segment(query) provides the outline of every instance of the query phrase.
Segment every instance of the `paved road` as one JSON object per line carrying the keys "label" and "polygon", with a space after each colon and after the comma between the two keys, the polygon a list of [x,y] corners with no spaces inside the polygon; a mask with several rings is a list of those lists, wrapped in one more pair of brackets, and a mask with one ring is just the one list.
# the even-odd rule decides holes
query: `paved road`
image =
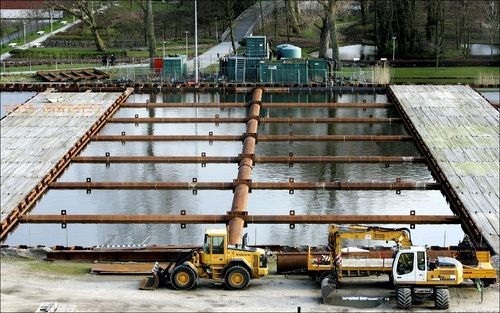
{"label": "paved road", "polygon": [[[233,27],[236,50],[241,46],[237,43],[244,38],[252,34],[254,28],[260,21],[260,7],[258,2],[251,7],[244,11],[235,21],[234,28]],[[201,71],[213,64],[218,63],[218,58],[231,53],[232,49],[231,39],[228,28],[221,37],[222,42],[207,51],[199,56],[199,62]],[[264,16],[271,13],[275,6],[281,5],[281,2],[277,3],[276,1],[262,1],[263,12]],[[191,59],[188,63],[188,70],[192,71],[194,62]]]}

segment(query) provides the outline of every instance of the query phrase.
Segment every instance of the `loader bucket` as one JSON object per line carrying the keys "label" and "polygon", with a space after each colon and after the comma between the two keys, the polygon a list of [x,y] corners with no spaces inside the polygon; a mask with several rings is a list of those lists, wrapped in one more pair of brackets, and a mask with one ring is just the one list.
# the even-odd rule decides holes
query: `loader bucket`
{"label": "loader bucket", "polygon": [[147,277],[143,279],[139,287],[140,290],[155,290],[159,287],[161,282],[161,277],[159,276],[163,274],[163,270],[158,262],[156,262],[151,271],[153,273],[153,277]]}
{"label": "loader bucket", "polygon": [[152,277],[147,277],[143,279],[139,287],[140,290],[156,290],[159,286],[160,280],[158,276],[156,275]]}

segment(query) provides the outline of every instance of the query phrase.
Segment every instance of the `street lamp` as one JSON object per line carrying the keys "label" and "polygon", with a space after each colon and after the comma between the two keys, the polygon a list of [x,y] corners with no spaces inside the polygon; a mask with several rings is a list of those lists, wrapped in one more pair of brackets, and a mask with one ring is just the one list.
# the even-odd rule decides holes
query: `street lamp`
{"label": "street lamp", "polygon": [[199,76],[198,57],[198,34],[197,15],[197,0],[194,1],[195,21],[195,55],[194,59],[195,69],[195,83],[198,84],[199,80]]}
{"label": "street lamp", "polygon": [[27,41],[26,34],[26,21],[23,20],[22,22],[23,24],[23,31],[24,43],[25,45]]}
{"label": "street lamp", "polygon": [[166,53],[166,41],[163,41],[163,59],[165,59]]}
{"label": "street lamp", "polygon": [[49,12],[50,16],[50,31],[52,34],[53,30],[53,12],[51,8]]}
{"label": "street lamp", "polygon": [[392,36],[393,44],[393,54],[392,59],[394,62],[395,58],[395,44],[396,36]]}
{"label": "street lamp", "polygon": [[188,39],[187,34],[188,36],[189,31],[184,31],[185,35],[186,49],[186,56],[188,56]]}

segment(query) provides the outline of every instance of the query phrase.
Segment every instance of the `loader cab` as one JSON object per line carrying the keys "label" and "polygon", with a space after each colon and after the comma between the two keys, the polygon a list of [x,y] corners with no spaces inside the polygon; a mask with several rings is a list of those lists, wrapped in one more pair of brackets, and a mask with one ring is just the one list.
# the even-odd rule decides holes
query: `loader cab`
{"label": "loader cab", "polygon": [[226,264],[227,246],[227,233],[226,229],[209,229],[206,230],[203,247],[203,252],[201,256],[201,262],[204,264]]}
{"label": "loader cab", "polygon": [[412,247],[411,249],[407,249],[399,250],[394,260],[392,270],[395,284],[416,283],[421,282],[425,282],[427,279],[427,255],[425,247]]}

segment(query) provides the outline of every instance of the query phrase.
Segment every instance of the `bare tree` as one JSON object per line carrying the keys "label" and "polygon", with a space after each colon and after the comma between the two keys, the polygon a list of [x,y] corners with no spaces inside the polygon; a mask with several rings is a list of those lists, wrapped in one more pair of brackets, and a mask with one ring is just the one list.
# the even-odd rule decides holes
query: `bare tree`
{"label": "bare tree", "polygon": [[234,22],[235,18],[234,7],[234,0],[225,0],[224,3],[225,15],[228,25],[229,23],[230,34],[233,52],[236,53],[236,48],[233,31],[234,33]]}
{"label": "bare tree", "polygon": [[297,13],[295,9],[294,0],[285,0],[285,8],[288,15],[289,13],[289,19],[291,23],[291,27],[292,31],[296,34],[300,34],[300,29],[297,17]]}
{"label": "bare tree", "polygon": [[341,69],[338,38],[337,35],[336,23],[335,18],[335,7],[337,0],[317,0],[323,6],[325,13],[325,20],[324,25],[328,25],[330,37],[330,41],[332,48],[332,59],[337,63],[337,69]]}
{"label": "bare tree", "polygon": [[45,3],[53,9],[57,9],[73,15],[82,21],[90,30],[94,38],[97,51],[105,52],[106,48],[99,32],[101,26],[98,24],[99,18],[99,14],[110,5],[114,5],[112,1],[95,0],[77,0],[73,1],[57,0],[50,0]]}
{"label": "bare tree", "polygon": [[139,0],[138,3],[142,10],[144,15],[145,27],[146,36],[148,45],[149,54],[149,58],[152,59],[156,57],[156,38],[154,30],[154,20],[153,15],[152,0]]}
{"label": "bare tree", "polygon": [[320,30],[319,47],[319,57],[321,58],[325,58],[327,57],[327,53],[330,41],[330,29],[329,20],[326,15],[322,17],[321,16],[322,23],[321,25],[315,24],[317,23],[312,24]]}
{"label": "bare tree", "polygon": [[499,14],[500,6],[498,2],[494,0],[490,0],[482,3],[481,9],[484,20],[486,27],[490,43],[490,57],[493,58],[494,41],[498,38],[498,34],[500,29]]}

